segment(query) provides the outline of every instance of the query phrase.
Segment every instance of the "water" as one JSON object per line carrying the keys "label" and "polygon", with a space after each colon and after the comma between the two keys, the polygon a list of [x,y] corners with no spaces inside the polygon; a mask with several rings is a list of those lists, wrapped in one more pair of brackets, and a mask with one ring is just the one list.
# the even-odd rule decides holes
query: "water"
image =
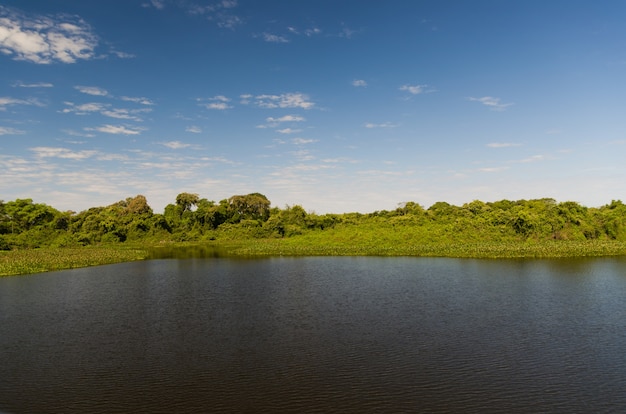
{"label": "water", "polygon": [[175,260],[156,260],[0,279],[0,412],[19,413],[297,412],[342,413],[390,412],[507,412],[625,412],[626,404],[626,258],[563,260],[468,260],[412,258],[279,258],[252,260],[195,257]]}

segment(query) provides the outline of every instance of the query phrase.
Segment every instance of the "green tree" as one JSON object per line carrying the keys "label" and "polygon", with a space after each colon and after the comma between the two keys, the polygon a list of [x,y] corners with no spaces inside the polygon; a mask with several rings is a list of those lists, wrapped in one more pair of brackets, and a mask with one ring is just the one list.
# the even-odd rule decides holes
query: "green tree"
{"label": "green tree", "polygon": [[252,193],[247,195],[236,195],[231,197],[228,201],[230,206],[234,212],[233,218],[238,221],[242,219],[249,219],[266,221],[269,217],[271,203],[264,194],[256,193]]}
{"label": "green tree", "polygon": [[189,210],[198,203],[199,199],[198,194],[184,192],[177,195],[176,199],[176,203],[181,209],[181,214],[187,211],[191,211]]}

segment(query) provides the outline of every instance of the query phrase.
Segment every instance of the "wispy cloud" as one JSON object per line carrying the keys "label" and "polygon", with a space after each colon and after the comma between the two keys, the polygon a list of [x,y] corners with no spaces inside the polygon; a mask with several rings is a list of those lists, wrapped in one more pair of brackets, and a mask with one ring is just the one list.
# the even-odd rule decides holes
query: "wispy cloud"
{"label": "wispy cloud", "polygon": [[56,158],[69,159],[80,160],[92,157],[98,152],[94,150],[73,151],[69,149],[65,148],[57,147],[34,147],[29,149],[32,151],[36,157],[43,158],[47,158],[52,157]]}
{"label": "wispy cloud", "polygon": [[501,103],[501,99],[499,98],[489,96],[479,97],[481,98],[471,97],[467,98],[468,100],[478,102],[488,107],[492,110],[497,111],[503,111],[505,110],[514,103]]}
{"label": "wispy cloud", "polygon": [[307,110],[312,108],[315,106],[315,102],[310,101],[308,95],[300,93],[286,93],[278,95],[259,95],[255,96],[251,95],[241,95],[241,104],[252,104],[262,108],[266,108],[270,109],[277,108],[299,108]]}
{"label": "wispy cloud", "polygon": [[289,43],[289,39],[283,36],[269,33],[265,32],[261,36],[265,42],[276,43]]}
{"label": "wispy cloud", "polygon": [[344,26],[343,26],[337,36],[342,38],[351,39],[357,32],[357,31]]}
{"label": "wispy cloud", "polygon": [[111,54],[116,56],[121,59],[129,59],[137,57],[133,54],[125,52],[114,50],[113,51],[112,49]]}
{"label": "wispy cloud", "polygon": [[299,129],[285,128],[284,129],[276,130],[276,132],[283,134],[291,134],[300,132],[303,131]]}
{"label": "wispy cloud", "polygon": [[367,86],[367,82],[364,80],[358,79],[356,79],[352,81],[352,85],[356,87],[365,87]]}
{"label": "wispy cloud", "polygon": [[153,7],[159,10],[161,10],[165,8],[165,1],[163,0],[149,0],[149,2],[143,4],[144,7]]}
{"label": "wispy cloud", "polygon": [[96,135],[90,133],[86,133],[73,130],[62,130],[64,131],[61,131],[70,136],[86,138],[92,138]]}
{"label": "wispy cloud", "polygon": [[425,88],[428,88],[428,85],[413,85],[405,84],[399,88],[399,90],[408,92],[413,95],[423,94],[424,93],[430,91]]}
{"label": "wispy cloud", "polygon": [[167,147],[171,149],[181,149],[188,148],[192,146],[192,144],[182,143],[184,142],[178,141],[168,141],[170,142],[166,142],[160,143],[160,144]]}
{"label": "wispy cloud", "polygon": [[108,95],[108,91],[104,89],[98,87],[90,86],[75,86],[75,89],[82,93],[94,96],[106,96]]}
{"label": "wispy cloud", "polygon": [[125,101],[137,103],[143,105],[154,105],[154,102],[147,98],[143,97],[134,97],[122,96],[119,98],[123,101]]}
{"label": "wispy cloud", "polygon": [[112,108],[110,104],[96,103],[95,102],[76,105],[71,102],[64,102],[68,106],[60,112],[65,113],[73,113],[77,115],[84,115],[92,113],[99,113],[104,116],[117,119],[130,120],[140,122],[144,120],[137,115],[139,114],[149,112],[152,110],[148,108],[138,109]]}
{"label": "wispy cloud", "polygon": [[8,127],[4,127],[0,126],[0,136],[5,135],[20,135],[25,133],[25,131],[20,130]]}
{"label": "wispy cloud", "polygon": [[[224,110],[234,108],[228,103],[232,100],[222,95],[218,95],[210,98],[198,98],[197,101],[201,102],[199,105],[211,110]],[[210,101],[207,103],[202,101]]]}
{"label": "wispy cloud", "polygon": [[79,105],[75,105],[74,103],[70,102],[65,102],[66,107],[60,112],[65,113],[73,113],[77,115],[83,115],[94,112],[100,112],[105,110],[110,105],[99,103],[87,103]]}
{"label": "wispy cloud", "polygon": [[545,155],[537,154],[539,155],[534,155],[527,158],[516,161],[516,162],[523,163],[531,163],[546,160],[546,156]]}
{"label": "wispy cloud", "polygon": [[144,121],[141,117],[137,116],[137,114],[149,112],[152,110],[150,109],[130,109],[118,108],[114,108],[109,110],[104,110],[100,113],[103,115],[111,118],[129,120],[140,122]]}
{"label": "wispy cloud", "polygon": [[20,81],[18,81],[12,85],[13,87],[32,88],[50,88],[54,86],[52,83],[43,82],[33,83],[24,83]]}
{"label": "wispy cloud", "polygon": [[16,9],[0,6],[0,51],[16,60],[21,60],[39,64],[49,64],[55,62],[74,63],[78,60],[88,60],[95,57],[95,50],[98,45],[99,40],[90,25],[80,18],[75,16],[63,14],[45,16],[41,15],[28,15]]}
{"label": "wispy cloud", "polygon": [[94,131],[111,134],[118,135],[138,135],[146,129],[142,128],[129,126],[122,126],[118,125],[118,126],[108,124],[99,127],[91,128],[85,128],[86,131]]}
{"label": "wispy cloud", "polygon": [[7,107],[17,105],[32,105],[41,107],[46,106],[38,100],[34,98],[25,100],[8,97],[0,97],[0,111],[5,111]]}
{"label": "wispy cloud", "polygon": [[378,124],[372,123],[366,123],[364,126],[369,129],[378,128],[394,128],[398,126],[399,125],[395,124],[389,122],[385,122],[385,123]]}
{"label": "wispy cloud", "polygon": [[270,117],[266,118],[267,123],[275,123],[294,122],[301,122],[305,121],[305,118],[301,116],[295,115],[286,115],[278,118]]}
{"label": "wispy cloud", "polygon": [[214,23],[221,28],[233,29],[237,26],[242,24],[243,20],[232,11],[238,6],[237,0],[221,0],[208,5],[201,5],[191,1],[165,0],[150,0],[142,4],[143,7],[152,8],[159,10],[163,10],[169,6],[181,8],[187,13],[194,16],[201,16]]}
{"label": "wispy cloud", "polygon": [[295,115],[287,115],[280,117],[276,118],[274,117],[270,117],[266,118],[266,124],[257,125],[257,128],[274,128],[278,126],[283,123],[287,123],[304,122],[305,118],[301,116]]}
{"label": "wispy cloud", "polygon": [[292,143],[296,145],[302,145],[309,144],[317,142],[317,140],[313,139],[299,138],[295,138],[291,140]]}
{"label": "wispy cloud", "polygon": [[483,167],[477,169],[478,172],[491,173],[495,173],[503,171],[508,169],[508,167]]}
{"label": "wispy cloud", "polygon": [[493,142],[495,143],[491,143],[487,144],[487,147],[494,148],[500,148],[517,147],[522,145],[518,143],[509,143],[497,142]]}
{"label": "wispy cloud", "polygon": [[190,127],[186,127],[185,131],[187,132],[194,133],[201,133],[202,131],[202,129],[200,127],[196,126],[188,126]]}

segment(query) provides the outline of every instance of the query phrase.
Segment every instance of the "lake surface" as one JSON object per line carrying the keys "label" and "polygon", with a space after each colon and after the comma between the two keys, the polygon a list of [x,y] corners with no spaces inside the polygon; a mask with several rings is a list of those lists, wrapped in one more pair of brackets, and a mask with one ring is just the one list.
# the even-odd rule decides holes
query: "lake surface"
{"label": "lake surface", "polygon": [[12,413],[305,412],[331,413],[404,412],[522,413],[557,412],[579,413],[626,412],[626,258],[543,260],[470,260],[418,258],[318,257],[247,260],[223,258],[196,258],[146,261],[18,277],[0,278],[0,412]]}

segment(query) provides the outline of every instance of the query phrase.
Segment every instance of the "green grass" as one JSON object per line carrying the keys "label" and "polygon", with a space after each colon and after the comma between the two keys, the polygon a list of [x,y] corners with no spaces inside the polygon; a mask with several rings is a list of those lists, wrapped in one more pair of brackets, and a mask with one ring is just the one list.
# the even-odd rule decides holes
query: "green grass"
{"label": "green grass", "polygon": [[145,259],[148,254],[147,250],[132,248],[108,247],[83,247],[81,248],[46,248],[26,250],[0,251],[0,276],[28,274],[50,271],[109,264]]}
{"label": "green grass", "polygon": [[[436,238],[430,239],[401,231],[376,233],[356,228],[334,232],[313,232],[288,238],[248,239],[221,239],[199,243],[168,243],[163,247],[171,247],[194,254],[179,257],[208,257],[212,254],[223,256],[248,257],[271,256],[403,256],[481,258],[546,258],[626,255],[626,243],[607,240],[569,241],[564,240],[536,241],[503,240],[490,242],[478,241],[461,242],[457,241],[442,242]],[[0,276],[18,275],[146,259],[150,257],[150,251],[158,246],[125,246],[117,245],[75,248],[47,248],[27,250],[0,251]]]}
{"label": "green grass", "polygon": [[272,239],[225,243],[217,244],[223,249],[236,256],[274,256],[278,255],[289,256],[411,256],[434,257],[479,258],[545,258],[626,255],[626,243],[607,241],[566,241],[526,242],[498,242],[409,244],[357,244],[346,241],[329,241],[324,244],[297,243],[294,237],[290,239]]}

